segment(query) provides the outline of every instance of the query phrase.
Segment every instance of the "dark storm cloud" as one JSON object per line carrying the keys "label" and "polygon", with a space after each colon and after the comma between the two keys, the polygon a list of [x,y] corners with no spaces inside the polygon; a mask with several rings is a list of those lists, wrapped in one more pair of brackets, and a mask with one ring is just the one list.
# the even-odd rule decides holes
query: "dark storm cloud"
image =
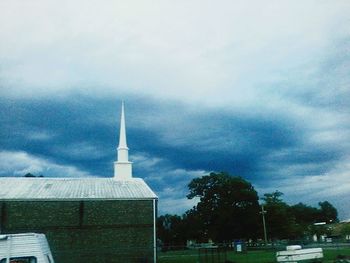
{"label": "dark storm cloud", "polygon": [[[114,144],[108,143],[108,138],[114,138],[112,134],[116,136],[116,131],[117,123],[109,125],[104,123],[98,123],[98,118],[104,117],[99,114],[108,114],[109,108],[102,105],[98,107],[87,100],[81,99],[73,100],[64,101],[56,100],[2,100],[1,119],[2,117],[1,134],[1,144],[3,149],[8,150],[21,150],[39,156],[52,159],[59,163],[66,164],[71,164],[81,168],[85,168],[95,174],[100,174],[104,175],[104,164],[108,159],[103,156],[97,160],[94,156],[96,149],[88,147],[95,147],[98,149],[103,149],[105,155],[112,153]],[[43,138],[36,138],[35,134],[42,133],[48,135]],[[116,111],[113,115],[116,117]],[[92,150],[86,152],[83,150]],[[81,150],[81,156],[78,155]]]}
{"label": "dark storm cloud", "polygon": [[[342,145],[309,139],[313,132],[304,120],[298,120],[292,116],[276,112],[237,112],[225,109],[201,109],[181,103],[164,101],[160,102],[148,97],[129,97],[126,106],[127,132],[131,158],[134,162],[135,176],[144,178],[166,203],[172,203],[178,212],[193,205],[193,201],[186,201],[187,185],[192,178],[200,176],[210,171],[224,171],[245,177],[261,189],[270,189],[271,185],[277,186],[282,182],[282,191],[287,186],[310,176],[328,174],[347,153]],[[0,139],[1,151],[10,152],[24,152],[35,158],[42,158],[53,164],[70,167],[75,167],[84,173],[105,177],[113,176],[113,162],[116,158],[120,105],[118,99],[94,98],[78,95],[69,98],[40,100],[32,99],[1,99],[1,118]],[[308,184],[312,192],[313,181]],[[65,171],[59,167],[55,171]],[[162,206],[161,211],[168,211]],[[1,172],[2,177],[8,175]],[[51,177],[56,175],[48,172]]]}
{"label": "dark storm cloud", "polygon": [[[302,127],[287,116],[258,113],[238,113],[222,110],[200,111],[175,103],[166,104],[166,102],[160,104],[144,98],[133,98],[127,104],[128,134],[128,143],[131,148],[131,154],[142,152],[162,159],[167,166],[175,169],[179,167],[189,170],[224,171],[250,178],[257,176],[264,167],[265,157],[272,152],[290,150],[290,154],[277,157],[274,166],[284,166],[293,163],[324,163],[338,157],[335,149],[327,149],[311,148],[307,150],[300,150],[304,147]],[[70,99],[60,100],[2,100],[1,146],[6,150],[22,150],[34,155],[47,157],[59,163],[73,165],[96,175],[107,176],[112,175],[112,163],[115,158],[115,148],[118,136],[119,106],[113,99],[98,99],[78,96]],[[301,151],[292,151],[297,148]]]}
{"label": "dark storm cloud", "polygon": [[[183,122],[195,123],[197,131],[188,131],[188,133],[182,133],[176,130],[176,125],[173,126],[174,132],[178,132],[177,136],[186,142],[178,145],[170,142],[156,140],[159,135],[156,129],[153,133],[140,130],[134,132],[133,137],[138,138],[144,138],[137,146],[142,151],[146,150],[155,156],[159,156],[166,157],[174,167],[182,167],[193,170],[200,169],[219,171],[228,171],[243,175],[249,175],[255,168],[263,152],[266,151],[288,147],[297,143],[297,137],[291,131],[284,128],[284,123],[277,124],[270,122],[262,122],[250,119],[244,120],[240,117],[230,116],[217,112],[215,116],[198,116],[188,116],[186,120],[182,120],[182,124],[187,125]],[[196,136],[190,135],[195,132]]]}

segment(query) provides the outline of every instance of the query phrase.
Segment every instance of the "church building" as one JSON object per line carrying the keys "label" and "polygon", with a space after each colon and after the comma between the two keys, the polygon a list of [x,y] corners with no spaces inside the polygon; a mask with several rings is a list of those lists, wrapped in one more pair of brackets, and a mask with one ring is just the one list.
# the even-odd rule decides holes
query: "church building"
{"label": "church building", "polygon": [[114,165],[114,178],[22,178],[4,177],[0,178],[0,234],[33,232],[46,234],[54,259],[56,263],[113,263],[121,262],[125,263],[142,262],[152,263],[156,262],[156,236],[157,196],[141,178],[134,178],[132,172],[132,164],[129,160],[125,126],[124,105],[122,104],[119,145],[117,149],[118,157]]}

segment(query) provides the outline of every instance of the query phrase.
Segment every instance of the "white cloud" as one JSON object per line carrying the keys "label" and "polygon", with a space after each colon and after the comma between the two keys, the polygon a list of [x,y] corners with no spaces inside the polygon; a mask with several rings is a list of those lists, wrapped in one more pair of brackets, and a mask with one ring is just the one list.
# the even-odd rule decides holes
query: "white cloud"
{"label": "white cloud", "polygon": [[184,197],[185,198],[164,198],[160,200],[160,204],[159,211],[160,214],[176,214],[181,215],[186,211],[192,208],[197,204],[199,200],[198,198],[188,199]]}
{"label": "white cloud", "polygon": [[11,89],[3,90],[1,94],[16,96],[36,96],[40,95],[57,96],[79,90],[84,93],[101,94],[120,94],[120,92],[132,92],[151,95],[160,98],[167,98],[211,104],[247,105],[265,103],[269,95],[261,85],[290,77],[287,73],[291,69],[297,68],[304,69],[316,67],[335,40],[349,33],[346,19],[350,14],[349,1],[326,2],[310,1],[306,2],[290,1],[265,3],[260,1],[172,1],[103,1],[73,1],[11,1],[1,1],[0,8],[0,56],[2,63],[0,70],[2,82]]}
{"label": "white cloud", "polygon": [[67,165],[63,165],[57,164],[49,160],[40,157],[34,156],[22,151],[0,151],[0,176],[23,176],[27,173],[31,173],[37,175],[42,175],[46,177],[83,177],[92,176],[92,175],[73,166]]}

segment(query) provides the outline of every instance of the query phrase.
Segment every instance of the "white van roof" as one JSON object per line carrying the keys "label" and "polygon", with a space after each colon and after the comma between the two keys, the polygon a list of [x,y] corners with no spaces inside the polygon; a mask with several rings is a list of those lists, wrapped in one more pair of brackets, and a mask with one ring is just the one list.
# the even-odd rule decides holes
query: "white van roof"
{"label": "white van roof", "polygon": [[0,259],[8,257],[8,249],[10,249],[9,257],[24,257],[40,255],[45,254],[51,254],[49,246],[46,238],[44,234],[30,233],[26,233],[22,234],[10,234],[2,235],[3,239],[0,239]]}

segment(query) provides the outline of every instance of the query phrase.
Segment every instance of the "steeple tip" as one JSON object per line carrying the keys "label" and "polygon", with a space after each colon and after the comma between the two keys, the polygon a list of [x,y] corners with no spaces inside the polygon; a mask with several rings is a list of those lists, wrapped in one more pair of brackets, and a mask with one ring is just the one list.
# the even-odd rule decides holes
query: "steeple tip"
{"label": "steeple tip", "polygon": [[118,149],[128,149],[127,144],[126,135],[125,120],[124,105],[124,101],[122,101],[121,110],[120,128],[119,142]]}
{"label": "steeple tip", "polygon": [[121,110],[120,126],[119,143],[117,150],[118,154],[117,160],[114,164],[114,178],[118,180],[128,180],[132,178],[132,164],[128,159],[128,152],[129,148],[127,147],[126,132],[125,118],[124,107],[124,101],[122,101]]}

